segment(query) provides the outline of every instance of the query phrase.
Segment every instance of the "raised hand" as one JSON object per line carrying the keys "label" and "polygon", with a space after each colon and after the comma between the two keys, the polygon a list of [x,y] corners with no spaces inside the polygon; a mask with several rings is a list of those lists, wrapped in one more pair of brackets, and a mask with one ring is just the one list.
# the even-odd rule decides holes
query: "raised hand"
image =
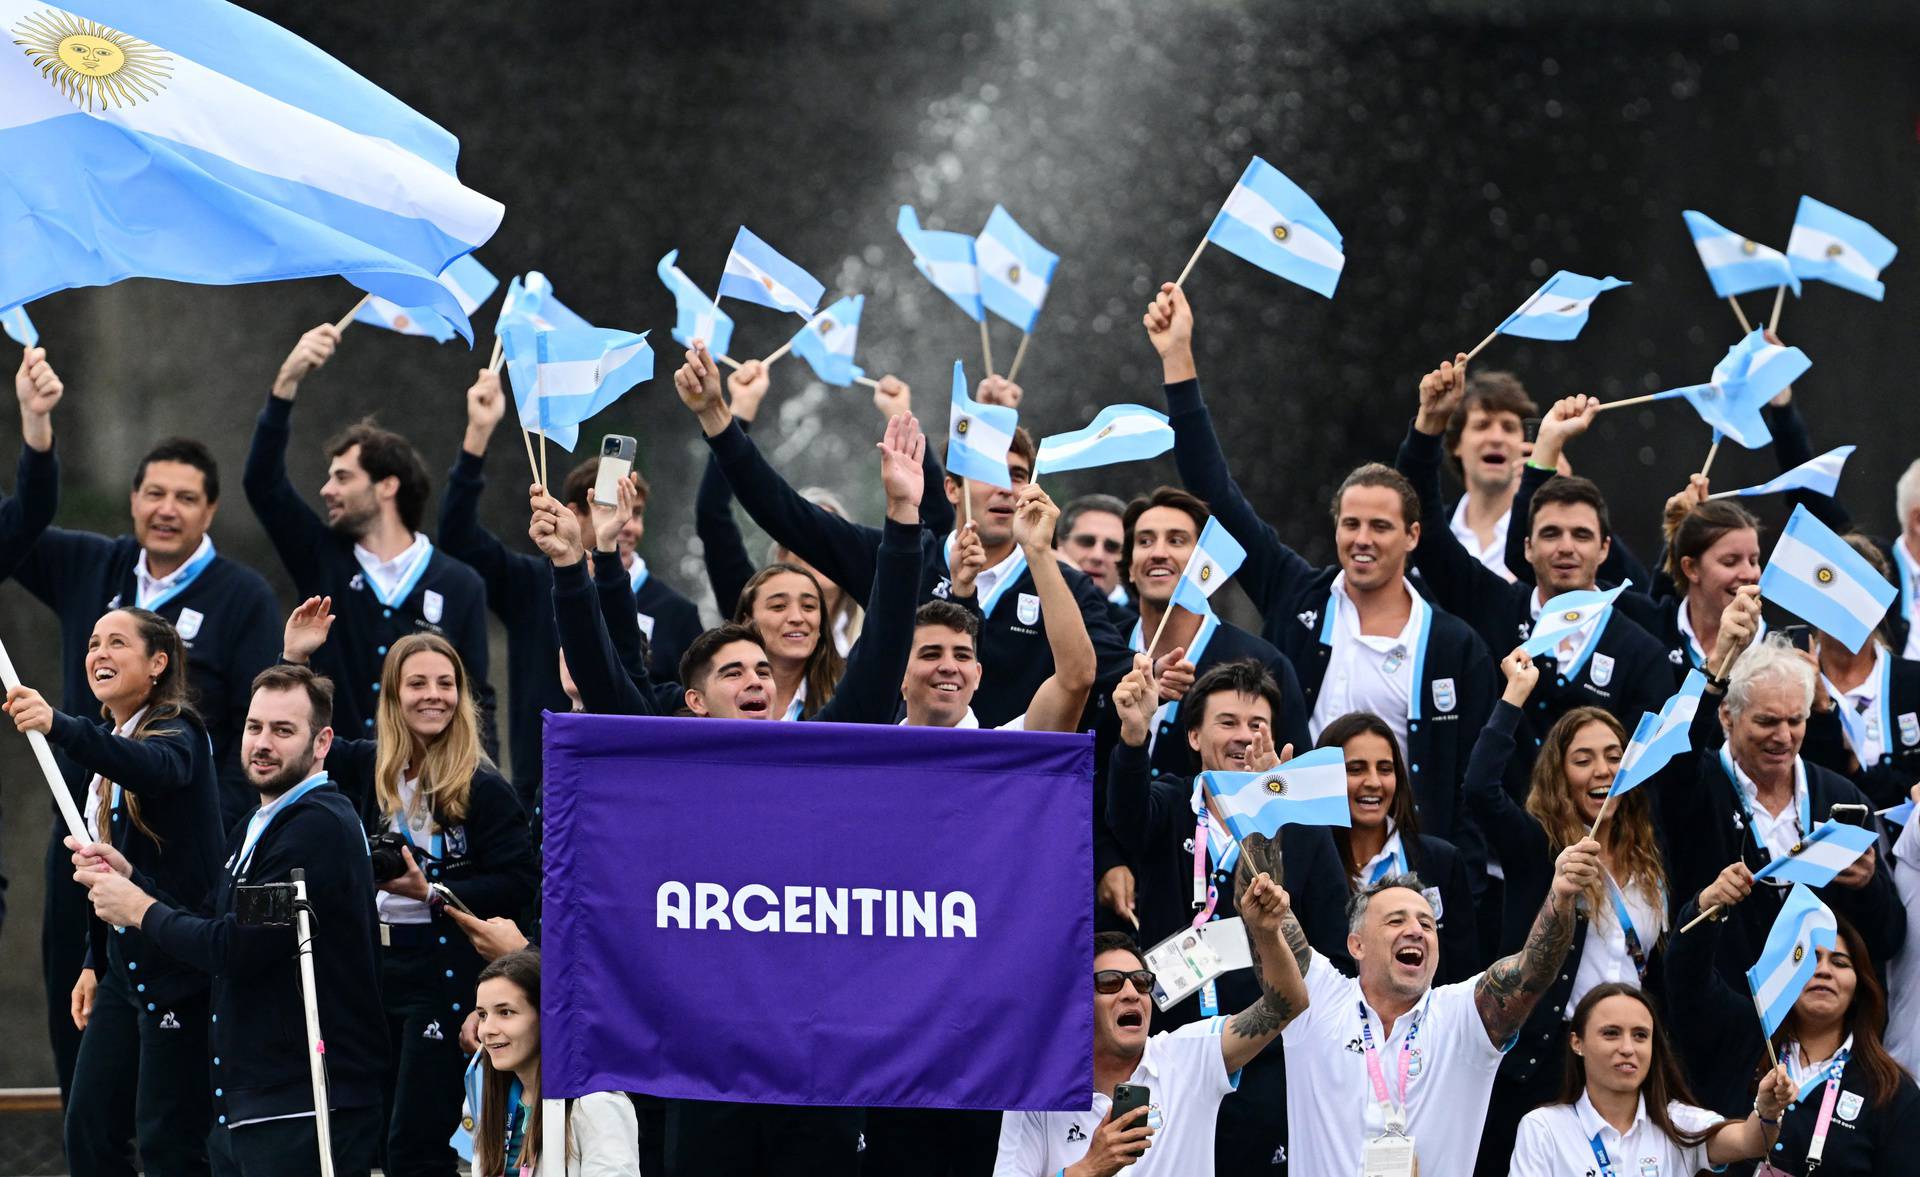
{"label": "raised hand", "polygon": [[1602,870],[1599,843],[1591,838],[1586,838],[1561,851],[1556,860],[1551,890],[1551,901],[1564,910],[1592,888],[1600,885]]}
{"label": "raised hand", "polygon": [[331,596],[314,596],[306,599],[290,614],[284,627],[282,660],[290,663],[305,664],[326,641],[335,618],[331,611]]}
{"label": "raised hand", "polygon": [[1051,550],[1060,511],[1058,507],[1037,483],[1028,482],[1018,493],[1011,528],[1013,537],[1031,561],[1042,558],[1052,559]]}
{"label": "raised hand", "polygon": [[1523,706],[1530,697],[1538,681],[1540,673],[1531,656],[1522,647],[1517,647],[1501,660],[1500,667],[1507,684],[1502,697],[1504,701],[1516,707]]}
{"label": "raised hand", "polygon": [[974,594],[977,575],[986,568],[985,550],[975,523],[967,522],[954,532],[955,554],[949,593],[954,597],[971,598]]}
{"label": "raised hand", "polygon": [[1558,465],[1565,443],[1572,438],[1583,434],[1590,426],[1601,404],[1598,398],[1582,394],[1561,399],[1552,406],[1540,422],[1539,433],[1529,457],[1531,464],[1542,467],[1553,467]]}
{"label": "raised hand", "polygon": [[1753,877],[1751,871],[1744,862],[1736,861],[1725,868],[1699,895],[1698,905],[1701,912],[1715,906],[1729,908],[1746,899],[1752,893]]}
{"label": "raised hand", "polygon": [[1709,482],[1705,474],[1690,475],[1688,485],[1667,500],[1663,513],[1663,528],[1664,538],[1671,543],[1680,525],[1695,506],[1706,501],[1709,493]]}
{"label": "raised hand", "polygon": [[1020,386],[1000,376],[990,374],[978,383],[976,398],[980,403],[998,405],[1018,409],[1023,397],[1023,391]]}
{"label": "raised hand", "polygon": [[1459,352],[1453,360],[1445,361],[1422,378],[1418,389],[1419,403],[1415,424],[1417,430],[1428,435],[1437,436],[1444,434],[1453,414],[1465,395],[1467,353]]}
{"label": "raised hand", "polygon": [[701,420],[703,430],[711,436],[723,430],[731,415],[725,403],[718,366],[702,342],[696,340],[693,347],[687,352],[685,362],[674,374],[675,389],[683,404]]}
{"label": "raised hand", "polygon": [[35,347],[26,349],[16,376],[16,392],[21,410],[24,440],[33,448],[44,451],[51,445],[52,437],[50,415],[62,398],[64,390],[63,382],[46,358],[46,349]]}
{"label": "raised hand", "polygon": [[1271,933],[1278,932],[1290,908],[1290,897],[1283,887],[1262,871],[1254,879],[1251,886],[1236,896],[1235,903],[1238,912],[1251,930]]}
{"label": "raised hand", "polygon": [[529,536],[538,548],[557,567],[566,567],[579,562],[583,555],[579,522],[571,509],[548,494],[545,487],[537,483],[529,488],[530,519]]}
{"label": "raised hand", "polygon": [[[1779,408],[1787,406],[1791,402],[1793,389],[1790,383],[1785,387],[1768,402],[1769,407]],[[1763,329],[1763,337],[1767,342],[1776,346],[1785,346],[1780,338],[1771,328]]]}
{"label": "raised hand", "polygon": [[910,385],[893,375],[889,374],[880,378],[873,390],[873,404],[885,417],[891,417],[912,411]]}
{"label": "raised hand", "polygon": [[1163,283],[1159,292],[1148,306],[1143,317],[1143,324],[1156,351],[1165,362],[1184,355],[1190,363],[1192,334],[1194,321],[1190,306],[1182,288],[1172,283]]}
{"label": "raised hand", "polygon": [[1120,741],[1131,747],[1142,747],[1147,743],[1154,715],[1159,705],[1158,690],[1155,684],[1151,665],[1145,655],[1136,653],[1133,659],[1133,667],[1115,687],[1111,698],[1120,726]]}
{"label": "raised hand", "polygon": [[589,511],[594,531],[595,551],[615,552],[620,533],[634,517],[638,503],[638,477],[631,473],[616,484],[617,502],[612,505],[602,504],[594,494],[589,493]]}
{"label": "raised hand", "polygon": [[1139,926],[1135,900],[1136,890],[1136,879],[1129,867],[1123,864],[1109,868],[1101,877],[1096,888],[1096,899],[1100,905],[1128,920],[1137,930]]}
{"label": "raised hand", "polygon": [[1169,702],[1182,699],[1194,683],[1197,672],[1197,666],[1185,657],[1186,648],[1182,645],[1162,655],[1155,662],[1155,673],[1161,700]]}
{"label": "raised hand", "polygon": [[771,386],[770,368],[760,360],[752,359],[742,364],[727,377],[726,385],[731,401],[732,415],[749,423],[755,420],[765,397]]}
{"label": "raised hand", "polygon": [[321,324],[304,333],[280,366],[272,388],[272,396],[286,400],[295,400],[301,381],[312,372],[323,366],[333,356],[341,337],[340,330],[332,322]]}
{"label": "raised hand", "polygon": [[473,383],[466,392],[467,423],[463,447],[469,454],[483,455],[490,437],[505,415],[507,399],[503,392],[500,373],[484,368],[479,370]]}
{"label": "raised hand", "polygon": [[21,685],[8,688],[4,704],[0,704],[0,710],[4,710],[15,722],[16,729],[22,733],[39,732],[43,735],[51,731],[54,710],[40,693],[31,688]]}
{"label": "raised hand", "polygon": [[923,470],[926,441],[917,421],[909,412],[889,418],[883,438],[877,445],[881,455],[881,477],[887,501],[888,518],[896,522],[912,524],[919,521],[919,508],[924,492]]}
{"label": "raised hand", "polygon": [[1712,674],[1723,677],[1729,673],[1732,663],[1757,636],[1761,615],[1760,588],[1756,585],[1744,585],[1736,589],[1734,598],[1723,611],[1709,670]]}

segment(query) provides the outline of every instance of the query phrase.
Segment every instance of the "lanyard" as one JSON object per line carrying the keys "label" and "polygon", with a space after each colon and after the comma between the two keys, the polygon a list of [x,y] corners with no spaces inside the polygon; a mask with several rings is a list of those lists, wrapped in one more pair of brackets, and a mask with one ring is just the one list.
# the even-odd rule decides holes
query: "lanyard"
{"label": "lanyard", "polygon": [[[1184,660],[1199,667],[1207,647],[1220,623],[1218,615],[1210,610],[1202,615],[1202,622],[1183,655]],[[1161,729],[1171,727],[1178,715],[1181,700],[1175,699],[1162,704],[1153,717],[1148,751],[1151,756],[1155,748]],[[1129,648],[1136,652],[1145,653],[1145,636],[1142,622],[1137,621],[1130,637]]]}
{"label": "lanyard", "polygon": [[797,688],[784,715],[780,716],[782,721],[797,721],[803,719],[803,713],[807,698],[807,683],[803,677]]}
{"label": "lanyard", "polygon": [[[1845,1067],[1850,1055],[1850,1048],[1843,1047],[1829,1062],[1826,1068],[1825,1088],[1806,1158],[1808,1170],[1816,1168],[1821,1162]],[[1797,1043],[1790,1041],[1787,1046],[1787,1058],[1790,1072],[1797,1069],[1792,1062],[1799,1057],[1800,1048]],[[1814,1085],[1820,1081],[1817,1071],[1812,1081],[1801,1087],[1798,1098],[1803,1101]]]}
{"label": "lanyard", "polygon": [[[1383,674],[1390,677],[1396,673],[1410,653],[1413,663],[1409,687],[1408,719],[1422,719],[1422,690],[1428,641],[1431,633],[1432,608],[1421,594],[1403,579],[1411,604],[1409,624],[1412,640],[1388,655],[1381,668]],[[1338,579],[1330,593],[1319,635],[1319,643],[1331,652],[1336,647],[1336,636],[1342,632],[1336,618],[1342,609],[1353,609],[1351,601],[1345,599],[1344,580]],[[1343,634],[1347,641],[1357,640],[1359,626],[1356,616],[1351,633]]]}
{"label": "lanyard", "polygon": [[1374,1042],[1366,1005],[1363,1001],[1357,1003],[1362,1024],[1363,1051],[1374,1096],[1380,1106],[1387,1129],[1395,1134],[1403,1133],[1406,1126],[1407,1087],[1414,1045],[1421,1023],[1412,1010],[1406,1016],[1415,1018],[1400,1046],[1397,1066],[1399,1093],[1398,1104],[1393,1101]]}
{"label": "lanyard", "polygon": [[[1763,841],[1757,827],[1754,810],[1748,800],[1729,749],[1723,745],[1720,752],[1720,760],[1724,771],[1733,787],[1734,796],[1746,816],[1748,830],[1758,848],[1768,854],[1768,860],[1772,860],[1772,851]],[[1794,789],[1797,812],[1796,844],[1805,837],[1812,827],[1811,818],[1810,786],[1803,791],[1803,768],[1796,760]]]}
{"label": "lanyard", "polygon": [[1594,1154],[1599,1170],[1599,1177],[1616,1177],[1616,1172],[1612,1166],[1608,1151],[1602,1142],[1601,1134],[1597,1131],[1589,1142]]}
{"label": "lanyard", "polygon": [[411,565],[398,582],[391,593],[383,593],[371,574],[363,573],[362,579],[368,588],[386,608],[398,608],[406,600],[424,574],[432,558],[433,548],[432,542],[423,535],[417,539],[420,549]]}
{"label": "lanyard", "polygon": [[[1846,738],[1862,768],[1872,767],[1866,754],[1870,725],[1840,690],[1822,673],[1820,677],[1833,701]],[[1874,676],[1877,681],[1877,691],[1873,706],[1879,734],[1880,750],[1883,756],[1892,749],[1891,723],[1891,653],[1877,654]]]}
{"label": "lanyard", "polygon": [[135,599],[138,607],[156,611],[183,591],[197,579],[214,560],[216,553],[210,537],[203,537],[200,551],[185,565],[173,574],[171,585],[161,589],[150,597],[142,595],[137,572],[135,579]]}
{"label": "lanyard", "polygon": [[1623,936],[1626,950],[1634,964],[1638,976],[1644,980],[1648,964],[1643,942],[1626,901],[1623,890],[1610,873],[1603,871],[1606,889]]}
{"label": "lanyard", "polygon": [[526,1109],[522,1101],[522,1086],[516,1078],[511,1084],[507,1098],[509,1106],[505,1120],[505,1133],[502,1158],[503,1173],[511,1167],[524,1144],[525,1117]]}
{"label": "lanyard", "polygon": [[274,820],[308,793],[328,783],[328,778],[324,772],[307,779],[280,800],[257,827],[250,829],[240,850],[233,861],[232,868],[236,876],[246,870],[257,843]]}
{"label": "lanyard", "polygon": [[1220,859],[1211,869],[1224,872],[1231,871],[1237,863],[1240,848],[1237,842],[1227,835],[1216,838],[1212,837],[1211,816],[1203,806],[1197,817],[1194,839],[1193,904],[1198,911],[1191,925],[1197,927],[1211,919],[1218,903],[1218,888],[1211,880],[1209,861],[1212,842],[1217,842],[1224,848],[1219,851]]}
{"label": "lanyard", "polygon": [[[1003,564],[1005,571],[995,583],[990,591],[977,592],[980,610],[983,617],[991,617],[994,608],[1007,591],[1028,569],[1028,564],[1024,551],[1016,546],[1014,552]],[[944,549],[945,560],[951,576],[953,546],[950,538]]]}

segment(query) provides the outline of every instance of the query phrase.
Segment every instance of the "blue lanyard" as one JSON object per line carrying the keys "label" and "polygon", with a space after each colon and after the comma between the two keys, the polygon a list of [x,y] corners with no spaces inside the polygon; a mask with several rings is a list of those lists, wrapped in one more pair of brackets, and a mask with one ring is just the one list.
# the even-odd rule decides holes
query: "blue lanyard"
{"label": "blue lanyard", "polygon": [[630,590],[637,596],[641,589],[650,579],[650,572],[643,561],[636,555],[635,560],[635,572],[629,572]]}
{"label": "blue lanyard", "polygon": [[524,1143],[525,1119],[525,1106],[522,1102],[522,1086],[516,1078],[511,1084],[507,1098],[509,1106],[505,1120],[505,1137],[503,1143],[502,1165],[503,1173],[511,1170]]}
{"label": "blue lanyard", "polygon": [[[1748,828],[1757,848],[1767,853],[1771,862],[1772,853],[1762,840],[1755,826],[1755,815],[1737,775],[1737,771],[1728,748],[1723,745],[1720,754],[1722,767],[1731,785],[1736,800],[1745,814]],[[1797,839],[1804,839],[1812,828],[1810,813],[1810,785],[1804,795],[1799,788],[1800,772],[1796,765],[1795,786],[1798,825]]]}
{"label": "blue lanyard", "polygon": [[[999,578],[991,592],[978,594],[978,603],[983,617],[990,617],[995,607],[1008,590],[1028,570],[1028,564],[1024,551],[1016,547],[1013,555],[1009,560],[1005,574]],[[943,549],[943,557],[951,576],[952,570],[952,540],[950,535],[949,542]]]}
{"label": "blue lanyard", "polygon": [[1616,1177],[1616,1172],[1611,1165],[1610,1157],[1608,1152],[1601,1140],[1601,1134],[1596,1132],[1589,1142],[1599,1168],[1600,1177]]}
{"label": "blue lanyard", "polygon": [[1607,892],[1622,932],[1626,949],[1636,968],[1637,975],[1644,980],[1647,968],[1647,955],[1625,899],[1624,892],[1609,872],[1603,872]]}
{"label": "blue lanyard", "polygon": [[328,783],[328,776],[323,772],[308,779],[280,799],[261,824],[249,832],[233,862],[232,869],[236,876],[247,868],[256,845],[273,821],[308,793]]}
{"label": "blue lanyard", "polygon": [[139,593],[139,579],[137,573],[135,579],[135,599],[138,607],[156,611],[183,591],[196,580],[215,559],[216,553],[211,540],[206,538],[204,552],[176,571],[173,584],[150,599],[141,600]]}
{"label": "blue lanyard", "polygon": [[420,536],[418,542],[424,546],[411,567],[391,594],[383,594],[371,575],[362,570],[362,578],[367,587],[386,608],[397,608],[406,600],[423,576],[433,557],[433,544],[424,536]]}

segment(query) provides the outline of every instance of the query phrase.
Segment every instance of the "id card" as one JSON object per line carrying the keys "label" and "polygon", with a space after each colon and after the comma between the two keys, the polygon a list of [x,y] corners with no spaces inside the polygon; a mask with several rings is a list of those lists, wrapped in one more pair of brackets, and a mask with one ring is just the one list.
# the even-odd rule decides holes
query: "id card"
{"label": "id card", "polygon": [[1220,959],[1222,973],[1252,967],[1252,957],[1242,919],[1238,916],[1202,924],[1199,930],[1203,941]]}
{"label": "id card", "polygon": [[1196,929],[1185,928],[1150,950],[1145,954],[1146,966],[1156,974],[1157,981],[1153,997],[1159,1009],[1166,1010],[1222,973],[1224,968],[1219,956]]}
{"label": "id card", "polygon": [[1413,1139],[1408,1136],[1387,1134],[1368,1141],[1364,1147],[1361,1177],[1413,1177],[1417,1172],[1417,1161]]}

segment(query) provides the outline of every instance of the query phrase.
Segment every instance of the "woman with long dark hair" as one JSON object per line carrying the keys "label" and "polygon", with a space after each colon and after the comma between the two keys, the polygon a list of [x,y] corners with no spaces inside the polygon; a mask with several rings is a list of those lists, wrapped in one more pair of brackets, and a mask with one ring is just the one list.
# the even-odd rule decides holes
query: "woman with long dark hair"
{"label": "woman with long dark hair", "polygon": [[[475,996],[476,1034],[481,1050],[480,1105],[475,1123],[472,1173],[477,1177],[538,1177],[543,1138],[541,1089],[540,988],[540,956],[538,950],[524,950],[490,962],[479,974]],[[617,1092],[598,1092],[567,1102],[565,1177],[640,1177],[637,1118],[630,1098]]]}
{"label": "woman with long dark hair", "polygon": [[[201,904],[217,881],[223,844],[216,777],[207,729],[191,707],[184,648],[172,623],[146,609],[123,608],[102,615],[90,634],[85,668],[104,717],[97,721],[61,714],[29,687],[12,688],[5,707],[21,732],[40,732],[74,762],[93,774],[83,801],[89,838],[114,845],[149,882],[148,889],[188,908]],[[72,1017],[83,1032],[64,1129],[68,1164],[77,1177],[134,1174],[134,1145],[148,1177],[208,1173],[206,1138],[212,1115],[207,1071],[208,977],[146,946],[137,929],[109,936],[106,925],[90,916],[88,960],[73,989]]]}
{"label": "woman with long dark hair", "polygon": [[1794,1093],[1784,1067],[1775,1068],[1761,1083],[1751,1115],[1736,1122],[1693,1104],[1677,1061],[1647,996],[1635,985],[1611,981],[1592,989],[1579,1001],[1569,1024],[1569,1049],[1558,1099],[1529,1113],[1521,1122],[1508,1177],[1559,1177],[1571,1173],[1658,1174],[1664,1177],[1690,1177],[1700,1170],[1764,1156],[1778,1135],[1780,1118]]}
{"label": "woman with long dark hair", "polygon": [[[393,644],[383,663],[373,741],[336,738],[325,762],[331,778],[358,806],[370,837],[376,840],[374,871],[382,939],[382,993],[392,1047],[385,1093],[387,1130],[382,1168],[392,1177],[454,1177],[456,1158],[447,1141],[460,1118],[461,1082],[465,1064],[457,1041],[483,961],[445,909],[459,903],[479,918],[522,916],[532,904],[538,876],[528,817],[513,787],[489,760],[481,745],[472,685],[453,645],[435,633],[415,632]],[[309,598],[286,622],[283,657],[301,663],[323,644],[332,622],[330,598]]]}
{"label": "woman with long dark hair", "polygon": [[781,562],[766,565],[750,578],[740,593],[732,621],[753,626],[760,634],[773,671],[775,690],[772,712],[779,719],[796,720],[813,716],[831,699],[846,665],[827,627],[826,593],[814,572],[797,564]]}

